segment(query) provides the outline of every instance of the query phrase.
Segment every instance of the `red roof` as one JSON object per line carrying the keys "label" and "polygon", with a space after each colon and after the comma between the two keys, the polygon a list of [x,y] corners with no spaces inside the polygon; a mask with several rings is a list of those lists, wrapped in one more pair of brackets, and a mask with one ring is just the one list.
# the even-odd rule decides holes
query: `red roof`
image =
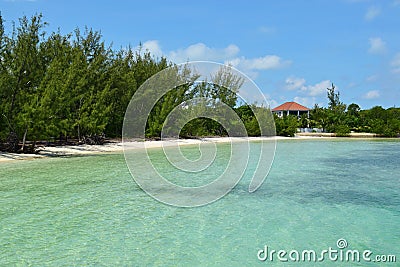
{"label": "red roof", "polygon": [[279,106],[271,110],[274,111],[307,111],[311,110],[306,107],[295,102],[287,102]]}

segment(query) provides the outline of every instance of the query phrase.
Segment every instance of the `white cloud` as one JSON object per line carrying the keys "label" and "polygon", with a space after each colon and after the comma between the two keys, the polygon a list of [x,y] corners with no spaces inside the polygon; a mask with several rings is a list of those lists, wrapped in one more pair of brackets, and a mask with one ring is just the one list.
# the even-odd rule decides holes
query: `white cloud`
{"label": "white cloud", "polygon": [[300,89],[304,92],[310,96],[318,96],[326,93],[328,87],[329,88],[331,85],[331,81],[329,80],[324,80],[314,85],[304,86]]}
{"label": "white cloud", "polygon": [[400,53],[397,53],[391,63],[392,68],[392,72],[395,73],[400,73]]}
{"label": "white cloud", "polygon": [[255,58],[251,58],[239,57],[238,54],[240,51],[239,47],[233,44],[221,49],[209,47],[202,43],[198,43],[185,48],[172,51],[167,54],[167,58],[176,63],[180,63],[188,61],[199,60],[205,60],[223,62],[226,64],[230,64],[240,70],[253,75],[251,76],[257,76],[254,71],[274,69],[282,68],[291,64],[289,60],[284,60],[280,57],[276,55],[267,55]]}
{"label": "white cloud", "polygon": [[299,89],[303,87],[306,81],[304,78],[288,77],[285,81],[286,86],[284,87],[288,90],[294,90]]}
{"label": "white cloud", "polygon": [[379,7],[373,6],[371,6],[371,8],[370,6],[364,16],[365,20],[370,21],[374,19],[379,15],[380,15],[381,11]]}
{"label": "white cloud", "polygon": [[285,81],[285,86],[284,88],[288,90],[297,90],[302,93],[309,96],[313,97],[325,94],[327,90],[327,88],[331,87],[331,81],[329,80],[325,80],[320,82],[313,85],[306,85],[306,81],[304,78],[288,77]]}
{"label": "white cloud", "polygon": [[386,50],[386,44],[381,38],[377,37],[375,38],[369,38],[370,47],[368,51],[369,53],[376,54],[380,54],[385,52]]}
{"label": "white cloud", "polygon": [[300,104],[309,108],[313,108],[316,103],[316,98],[314,97],[302,97],[296,96],[294,99],[294,101]]}
{"label": "white cloud", "polygon": [[[150,40],[143,43],[141,48],[142,50],[142,52],[149,52],[153,55],[157,57],[159,57],[163,56],[162,50],[160,46],[158,41],[156,40]],[[139,49],[139,47],[136,48]]]}
{"label": "white cloud", "polygon": [[183,63],[187,61],[203,60],[218,61],[223,61],[234,57],[238,54],[240,50],[237,46],[232,44],[224,48],[220,49],[207,47],[204,43],[198,43],[189,46],[189,47],[172,51],[168,54],[167,58],[171,60],[176,63]]}
{"label": "white cloud", "polygon": [[373,90],[369,91],[365,94],[364,94],[363,98],[368,99],[372,99],[379,98],[380,94],[378,90]]}
{"label": "white cloud", "polygon": [[234,67],[241,69],[244,71],[251,70],[260,70],[277,69],[285,67],[291,64],[291,61],[285,60],[276,55],[267,55],[263,57],[254,58],[250,59],[244,58],[246,57],[235,58],[231,60],[227,60],[226,63],[230,64]]}
{"label": "white cloud", "polygon": [[[147,51],[157,57],[165,56],[169,60],[177,64],[189,61],[209,61],[224,62],[224,64],[231,64],[232,66],[245,73],[254,79],[258,76],[258,71],[265,70],[277,69],[285,67],[291,64],[291,61],[282,59],[282,58],[276,55],[269,55],[253,58],[248,58],[238,55],[240,51],[239,47],[233,44],[231,44],[224,48],[217,48],[209,47],[203,43],[197,43],[187,47],[167,52],[162,51],[160,44],[157,40],[150,40],[142,43],[142,52]],[[135,48],[139,50],[139,47]]]}
{"label": "white cloud", "polygon": [[400,4],[400,0],[394,0],[393,2],[393,6],[399,6]]}

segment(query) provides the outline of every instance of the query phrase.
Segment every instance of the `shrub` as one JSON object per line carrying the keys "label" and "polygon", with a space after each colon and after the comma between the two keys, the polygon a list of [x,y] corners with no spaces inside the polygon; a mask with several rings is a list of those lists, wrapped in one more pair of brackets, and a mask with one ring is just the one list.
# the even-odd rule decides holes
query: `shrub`
{"label": "shrub", "polygon": [[349,136],[350,132],[350,128],[346,125],[338,125],[335,129],[336,136],[339,137],[345,137]]}

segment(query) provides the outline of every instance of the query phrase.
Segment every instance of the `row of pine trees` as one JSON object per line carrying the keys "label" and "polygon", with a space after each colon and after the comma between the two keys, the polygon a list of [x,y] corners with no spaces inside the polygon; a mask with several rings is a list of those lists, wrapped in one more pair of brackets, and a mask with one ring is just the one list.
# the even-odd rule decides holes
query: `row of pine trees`
{"label": "row of pine trees", "polygon": [[115,51],[105,45],[100,33],[86,28],[83,34],[78,28],[71,34],[63,35],[58,32],[54,32],[48,35],[44,31],[46,24],[43,20],[42,15],[36,15],[31,18],[24,17],[19,20],[19,24],[10,34],[6,34],[3,24],[4,19],[0,18],[0,104],[1,111],[0,128],[0,140],[14,146],[19,142],[42,140],[57,140],[72,137],[80,140],[85,137],[103,134],[110,136],[120,136],[125,108],[138,86],[151,76],[170,65],[165,58],[156,60],[147,53],[135,52],[131,49]]}
{"label": "row of pine trees", "polygon": [[[162,70],[176,66],[163,57],[155,58],[149,52],[128,48],[116,50],[106,45],[100,33],[89,28],[83,31],[77,29],[71,33],[64,35],[59,32],[46,33],[45,29],[47,24],[40,13],[29,18],[25,16],[15,23],[11,31],[6,32],[3,19],[0,14],[0,151],[34,151],[36,142],[68,143],[70,141],[94,144],[102,143],[105,137],[121,137],[125,111],[132,97],[140,86],[149,78]],[[242,79],[229,72],[229,68],[221,68],[210,81],[196,84],[197,75],[189,70],[178,75],[186,84],[170,92],[159,100],[151,112],[146,123],[145,138],[160,138],[162,126],[168,114],[181,103],[197,97],[206,97],[212,100],[205,105],[212,106],[223,102],[235,111],[244,124],[248,135],[255,136],[264,135],[260,129],[259,119],[264,118],[264,127],[275,131],[274,121],[267,108],[247,104],[237,107],[238,100],[236,94],[243,83]],[[281,120],[275,119],[277,134],[289,136],[293,135],[298,127],[316,127],[346,135],[350,130],[374,132],[387,136],[397,136],[400,131],[400,110],[395,108],[385,109],[378,107],[363,111],[356,103],[347,106],[340,102],[338,93],[332,88],[327,91],[329,104],[328,108],[315,106],[309,118],[285,118]],[[215,120],[208,118],[199,118],[188,122],[178,134],[184,137],[226,135],[228,130]],[[268,135],[275,134],[269,131]]]}
{"label": "row of pine trees", "polygon": [[[136,91],[147,79],[162,70],[175,65],[164,58],[155,58],[148,52],[130,48],[115,50],[105,44],[100,33],[89,28],[82,31],[78,29],[64,36],[59,31],[47,34],[45,30],[47,23],[43,21],[42,15],[36,15],[29,18],[24,15],[10,33],[6,33],[3,20],[0,16],[0,117],[0,150],[11,151],[25,151],[34,150],[37,141],[69,143],[69,141],[91,143],[102,143],[104,137],[121,137],[121,133],[125,112],[129,102]],[[187,84],[170,92],[157,102],[148,119],[146,126],[146,138],[156,138],[160,136],[162,126],[168,113],[183,101],[196,97],[207,97],[214,100],[214,104],[221,100],[233,109],[237,101],[236,93],[244,81],[230,73],[228,68],[222,68],[213,78],[214,82],[225,85],[232,91],[212,83],[193,84],[198,76],[190,71],[180,74]],[[180,134],[184,136],[215,135],[224,135],[228,133],[213,119],[199,118],[187,124]],[[254,135],[260,135],[256,118],[249,116],[246,123]],[[253,113],[247,105],[241,108],[247,115]]]}

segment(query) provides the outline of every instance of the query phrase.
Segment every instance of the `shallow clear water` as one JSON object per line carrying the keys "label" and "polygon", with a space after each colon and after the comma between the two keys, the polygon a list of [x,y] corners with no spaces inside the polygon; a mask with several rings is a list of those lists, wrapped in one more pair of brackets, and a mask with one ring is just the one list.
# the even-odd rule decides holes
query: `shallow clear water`
{"label": "shallow clear water", "polygon": [[[370,250],[375,254],[397,254],[397,263],[383,265],[394,266],[400,262],[400,141],[369,140],[291,140],[278,142],[275,160],[269,176],[262,186],[254,193],[247,193],[250,177],[244,177],[231,193],[215,203],[198,208],[176,208],[159,203],[140,190],[131,177],[122,154],[107,154],[92,156],[8,162],[0,164],[0,266],[11,265],[60,266],[83,265],[108,266],[112,265],[147,266],[218,266],[289,265],[276,259],[262,262],[257,259],[257,252],[266,245],[271,249],[298,250],[312,249],[318,251],[331,247],[337,249],[336,241],[341,238],[347,239],[349,249]],[[327,261],[311,265],[362,266],[366,262],[346,263]],[[195,148],[185,148],[187,153],[197,153]],[[310,265],[297,262],[290,266]],[[159,152],[155,150],[153,155],[156,160]]]}

